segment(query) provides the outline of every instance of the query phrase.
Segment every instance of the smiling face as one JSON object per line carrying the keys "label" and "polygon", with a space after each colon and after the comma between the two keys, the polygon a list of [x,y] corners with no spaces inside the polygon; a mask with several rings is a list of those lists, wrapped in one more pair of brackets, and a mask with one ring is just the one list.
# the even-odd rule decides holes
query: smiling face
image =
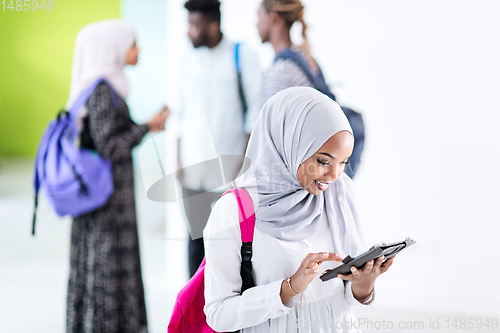
{"label": "smiling face", "polygon": [[329,184],[337,180],[342,174],[348,159],[351,156],[354,145],[354,139],[351,133],[344,131],[340,131],[328,139],[318,151],[300,165],[297,172],[297,178],[300,185],[311,194],[317,195],[328,188]]}

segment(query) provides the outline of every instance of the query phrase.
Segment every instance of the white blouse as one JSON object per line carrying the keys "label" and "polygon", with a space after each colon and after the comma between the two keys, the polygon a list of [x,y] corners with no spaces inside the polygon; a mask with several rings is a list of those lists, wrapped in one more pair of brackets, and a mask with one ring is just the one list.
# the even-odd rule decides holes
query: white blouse
{"label": "white blouse", "polygon": [[308,253],[325,252],[333,252],[333,244],[326,214],[322,215],[320,224],[314,234],[302,241],[285,241],[266,235],[255,228],[252,259],[254,279],[256,286],[247,290],[240,296],[242,281],[240,276],[241,258],[241,237],[238,216],[238,204],[234,195],[228,193],[216,202],[204,231],[206,257],[205,276],[205,306],[204,311],[207,317],[207,322],[215,331],[224,332],[241,329],[243,333],[284,332],[360,332],[354,324],[356,319],[349,306],[361,304],[353,297],[350,281],[345,284],[338,277],[323,283],[318,277],[325,269],[335,267],[339,263],[329,262],[323,263],[317,276],[302,295],[302,309],[300,309],[301,295],[297,295],[284,305],[281,300],[280,293],[282,280],[294,274]]}

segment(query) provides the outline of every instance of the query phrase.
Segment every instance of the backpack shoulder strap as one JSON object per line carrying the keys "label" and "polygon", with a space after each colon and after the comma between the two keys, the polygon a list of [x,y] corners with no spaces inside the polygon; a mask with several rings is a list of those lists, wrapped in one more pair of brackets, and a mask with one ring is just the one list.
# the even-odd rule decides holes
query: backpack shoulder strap
{"label": "backpack shoulder strap", "polygon": [[239,209],[239,217],[241,233],[242,241],[244,243],[253,241],[254,232],[255,224],[255,214],[252,200],[249,194],[246,190],[241,188],[231,189],[222,194],[225,195],[229,193],[233,193],[236,197],[238,203]]}
{"label": "backpack shoulder strap", "polygon": [[248,107],[244,91],[243,86],[241,70],[240,61],[239,51],[241,43],[236,43],[234,49],[234,55],[236,72],[237,76],[238,86],[238,90],[240,98],[242,104],[243,114],[245,117]]}
{"label": "backpack shoulder strap", "polygon": [[73,119],[75,119],[79,110],[83,107],[90,96],[94,90],[100,83],[105,81],[105,79],[103,78],[99,78],[96,80],[83,91],[74,102],[70,109],[68,111],[70,115]]}
{"label": "backpack shoulder strap", "polygon": [[255,221],[255,214],[252,200],[249,194],[245,189],[238,188],[236,189],[228,190],[223,195],[231,192],[235,195],[238,202],[239,210],[239,217],[242,241],[241,252],[241,259],[242,257],[240,274],[242,281],[241,293],[255,285],[252,273],[253,269],[251,260],[252,256],[252,245],[254,233]]}
{"label": "backpack shoulder strap", "polygon": [[235,65],[237,74],[239,74],[241,73],[241,69],[239,61],[239,49],[241,44],[236,42],[234,50]]}
{"label": "backpack shoulder strap", "polygon": [[32,235],[35,236],[35,231],[36,215],[38,203],[38,196],[42,181],[40,173],[45,174],[45,159],[47,152],[49,141],[51,137],[54,133],[56,129],[58,119],[50,122],[43,134],[36,153],[34,163],[34,208],[32,224]]}
{"label": "backpack shoulder strap", "polygon": [[289,60],[293,61],[295,64],[299,66],[310,81],[316,84],[316,79],[306,59],[303,57],[297,52],[289,48],[286,48],[277,54],[274,61],[277,61],[278,59]]}
{"label": "backpack shoulder strap", "polygon": [[109,82],[104,78],[98,78],[82,92],[76,100],[68,111],[72,119],[76,119],[77,114],[80,110],[85,104],[94,90],[100,83],[105,82],[110,88],[111,93],[113,101],[113,105],[116,107],[118,102],[118,98],[117,94]]}
{"label": "backpack shoulder strap", "polygon": [[303,72],[314,85],[317,90],[328,96],[335,101],[336,99],[334,95],[330,90],[327,85],[321,70],[318,65],[319,72],[316,76],[313,72],[308,62],[299,52],[295,51],[289,48],[283,50],[277,54],[274,61],[281,59],[287,60],[288,59],[292,61],[299,66]]}

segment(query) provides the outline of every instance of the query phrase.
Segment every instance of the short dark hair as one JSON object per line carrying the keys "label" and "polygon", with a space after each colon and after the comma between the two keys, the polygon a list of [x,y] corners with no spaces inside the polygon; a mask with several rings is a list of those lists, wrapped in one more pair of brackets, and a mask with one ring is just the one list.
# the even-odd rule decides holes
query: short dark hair
{"label": "short dark hair", "polygon": [[188,0],[183,6],[190,12],[200,12],[207,20],[211,21],[215,21],[220,24],[221,17],[220,8],[220,0]]}

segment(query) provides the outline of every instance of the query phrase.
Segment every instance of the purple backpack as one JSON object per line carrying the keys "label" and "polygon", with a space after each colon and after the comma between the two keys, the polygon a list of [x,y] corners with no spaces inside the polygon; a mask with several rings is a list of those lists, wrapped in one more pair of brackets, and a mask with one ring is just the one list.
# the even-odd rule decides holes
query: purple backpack
{"label": "purple backpack", "polygon": [[[204,280],[205,258],[195,274],[178,294],[171,318],[168,326],[167,333],[210,333],[215,332],[206,322],[206,317],[203,309],[205,304],[204,295]],[[223,195],[233,193],[237,199],[239,207],[239,217],[242,241],[241,254],[242,258],[240,274],[242,278],[242,286],[241,293],[247,289],[255,286],[252,274],[252,244],[254,232],[255,220],[255,215],[252,200],[247,191],[243,189],[233,189],[226,191]]]}
{"label": "purple backpack", "polygon": [[[33,219],[32,234],[35,235],[36,210],[38,202],[38,193],[41,188],[47,200],[59,216],[69,215],[76,217],[105,205],[108,199],[114,191],[112,169],[111,162],[102,158],[94,151],[78,147],[75,142],[79,134],[76,125],[76,118],[79,110],[83,107],[97,85],[105,80],[101,78],[90,85],[76,100],[69,111],[62,110],[55,119],[50,122],[45,131],[40,142],[35,160],[34,180],[35,200],[35,207]],[[114,105],[117,105],[116,93],[111,89]]]}

